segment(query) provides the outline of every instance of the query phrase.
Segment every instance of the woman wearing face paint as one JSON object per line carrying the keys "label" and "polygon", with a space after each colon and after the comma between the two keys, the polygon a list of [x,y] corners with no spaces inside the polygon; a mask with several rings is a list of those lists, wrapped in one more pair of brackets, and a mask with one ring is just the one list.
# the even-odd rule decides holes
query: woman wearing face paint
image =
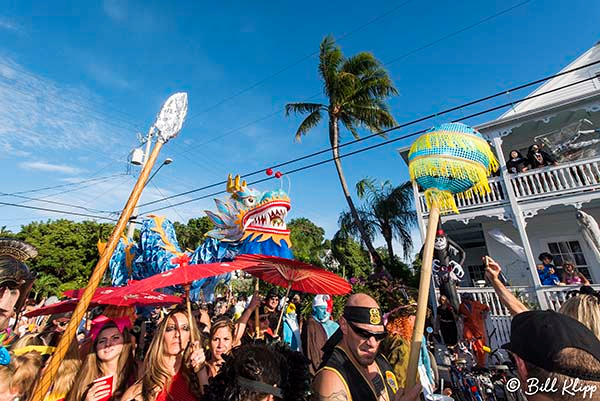
{"label": "woman wearing face paint", "polygon": [[[127,387],[132,384],[132,379],[135,379],[133,349],[129,329],[131,325],[129,318],[125,317],[111,319],[102,315],[92,321],[90,333],[93,343],[76,378],[71,391],[67,397],[66,401],[95,401],[112,394],[112,399],[119,399]],[[100,377],[111,376],[111,381],[97,381]]]}
{"label": "woman wearing face paint", "polygon": [[201,399],[203,386],[208,382],[205,366],[206,359],[199,341],[190,342],[190,333],[194,330],[194,337],[200,340],[200,333],[194,321],[189,321],[184,308],[176,308],[167,315],[159,324],[144,360],[142,378],[126,391],[121,400],[128,401],[132,400],[141,401],[165,401],[169,400],[192,401]]}

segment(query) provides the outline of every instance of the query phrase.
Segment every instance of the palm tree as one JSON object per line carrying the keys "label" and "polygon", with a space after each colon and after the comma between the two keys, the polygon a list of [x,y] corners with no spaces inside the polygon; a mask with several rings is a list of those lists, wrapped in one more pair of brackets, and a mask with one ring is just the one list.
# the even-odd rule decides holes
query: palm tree
{"label": "palm tree", "polygon": [[[366,178],[356,183],[356,190],[359,198],[364,200],[365,204],[357,211],[366,231],[372,240],[377,233],[381,234],[386,242],[389,260],[393,262],[394,256],[393,243],[394,239],[401,243],[404,258],[410,255],[413,246],[411,230],[416,225],[417,219],[416,212],[413,208],[412,186],[410,180],[394,188],[389,181],[383,182],[380,186],[376,185],[374,179]],[[347,212],[342,212],[339,222],[341,231],[356,237],[359,233],[358,228],[353,222],[352,216]]]}
{"label": "palm tree", "polygon": [[295,135],[298,141],[320,122],[326,112],[329,119],[329,139],[337,172],[345,197],[361,238],[368,250],[373,262],[377,268],[383,267],[381,258],[373,246],[372,242],[364,228],[350,194],[339,157],[340,123],[357,139],[359,138],[358,128],[362,127],[374,132],[379,132],[396,124],[385,101],[388,97],[399,94],[383,66],[371,53],[363,52],[346,59],[332,37],[328,36],[321,41],[318,71],[323,82],[324,92],[330,104],[314,103],[290,103],[286,105],[286,117],[292,113],[304,115],[308,114],[299,126]]}

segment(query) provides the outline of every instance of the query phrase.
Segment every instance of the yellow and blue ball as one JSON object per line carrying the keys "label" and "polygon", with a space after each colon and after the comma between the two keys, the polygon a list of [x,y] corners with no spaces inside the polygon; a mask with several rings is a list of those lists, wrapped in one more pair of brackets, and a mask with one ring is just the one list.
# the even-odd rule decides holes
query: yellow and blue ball
{"label": "yellow and blue ball", "polygon": [[435,201],[443,213],[452,210],[458,213],[453,195],[466,198],[471,197],[475,194],[483,195],[491,191],[486,177],[498,168],[498,162],[489,145],[479,132],[461,123],[445,123],[430,130],[416,139],[411,148],[408,156],[411,179],[417,182],[425,191],[426,200],[429,206]]}

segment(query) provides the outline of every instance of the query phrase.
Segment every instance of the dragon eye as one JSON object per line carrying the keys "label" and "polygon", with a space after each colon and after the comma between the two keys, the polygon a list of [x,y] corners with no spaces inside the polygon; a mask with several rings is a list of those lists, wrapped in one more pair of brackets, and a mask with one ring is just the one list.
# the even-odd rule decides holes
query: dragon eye
{"label": "dragon eye", "polygon": [[244,199],[244,203],[248,206],[249,206],[253,205],[255,201],[255,197],[248,197]]}

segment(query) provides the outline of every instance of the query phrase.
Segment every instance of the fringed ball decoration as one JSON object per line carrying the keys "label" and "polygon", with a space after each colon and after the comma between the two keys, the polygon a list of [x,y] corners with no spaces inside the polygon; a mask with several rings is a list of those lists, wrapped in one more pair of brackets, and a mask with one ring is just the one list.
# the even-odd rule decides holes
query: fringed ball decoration
{"label": "fringed ball decoration", "polygon": [[490,188],[487,178],[490,174],[498,169],[498,162],[489,145],[479,132],[461,123],[446,123],[432,129],[419,137],[412,145],[408,156],[409,162],[410,178],[425,190],[425,198],[429,208],[436,201],[441,213],[452,211],[458,213],[454,198],[454,194],[461,198],[471,198],[476,194],[482,196],[490,192]]}

